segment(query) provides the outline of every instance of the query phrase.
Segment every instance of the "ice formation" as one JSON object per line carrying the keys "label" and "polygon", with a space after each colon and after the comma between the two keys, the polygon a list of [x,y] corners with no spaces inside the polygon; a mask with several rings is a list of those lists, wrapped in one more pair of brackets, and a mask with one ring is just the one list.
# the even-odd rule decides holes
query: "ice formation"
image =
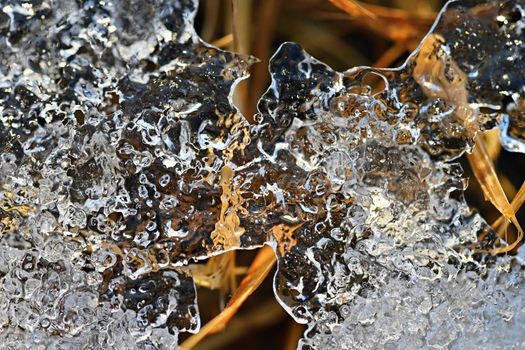
{"label": "ice formation", "polygon": [[197,332],[200,324],[193,281],[180,267],[190,258],[203,258],[238,243],[232,237],[222,240],[220,218],[228,225],[232,219],[221,211],[221,180],[227,186],[225,165],[248,140],[247,123],[230,103],[231,88],[244,76],[253,59],[216,49],[200,41],[192,27],[197,5],[194,0],[124,1],[3,1],[0,13],[0,111],[0,244],[1,260],[0,301],[3,311],[0,322],[0,348],[174,348],[180,331]]}
{"label": "ice formation", "polygon": [[[3,3],[0,13],[0,290],[0,336],[2,348],[176,348],[179,332],[197,332],[200,324],[193,281],[185,265],[233,249],[251,249],[268,243],[274,247],[280,265],[274,281],[277,298],[297,321],[310,324],[299,349],[390,348],[523,348],[525,322],[523,258],[498,258],[476,252],[501,243],[483,219],[468,208],[461,194],[467,184],[455,159],[471,147],[476,132],[499,126],[505,148],[525,152],[523,33],[525,26],[525,1],[450,1],[427,38],[402,68],[391,70],[359,67],[340,74],[307,54],[297,44],[285,43],[271,60],[272,85],[259,102],[259,113],[251,126],[231,102],[232,90],[255,59],[213,48],[199,39],[193,28],[196,0],[45,1],[28,2],[11,0]],[[369,82],[384,80],[385,88],[375,92]]]}
{"label": "ice formation", "polygon": [[[307,195],[301,198],[285,190],[283,204],[298,203],[296,208],[283,208],[294,221],[293,233],[275,235],[280,266],[275,279],[276,295],[297,321],[310,324],[298,349],[432,349],[453,348],[520,349],[525,347],[525,302],[523,261],[510,258],[497,259],[477,252],[500,243],[483,219],[469,210],[462,195],[465,186],[461,168],[454,160],[472,147],[474,133],[500,125],[503,145],[511,150],[523,151],[524,131],[522,106],[525,90],[522,31],[525,21],[525,1],[454,1],[446,6],[432,30],[403,66],[395,70],[360,67],[339,73],[308,55],[297,44],[285,43],[271,59],[272,85],[259,103],[259,145],[276,166],[296,172],[290,163],[304,170],[300,187]],[[375,92],[369,82],[382,81],[386,87]],[[286,179],[272,188],[285,188]]]}

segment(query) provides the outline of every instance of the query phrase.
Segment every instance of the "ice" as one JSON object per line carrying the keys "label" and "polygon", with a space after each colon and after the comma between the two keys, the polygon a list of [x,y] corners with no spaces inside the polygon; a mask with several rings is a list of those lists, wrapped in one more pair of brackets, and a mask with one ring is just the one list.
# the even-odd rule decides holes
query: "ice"
{"label": "ice", "polygon": [[481,278],[477,273],[462,271],[450,278],[443,278],[436,281],[421,280],[415,281],[404,278],[391,278],[381,275],[374,291],[365,296],[357,296],[348,304],[343,304],[336,312],[341,316],[333,316],[331,320],[325,312],[317,314],[316,321],[306,333],[305,337],[298,348],[338,349],[450,349],[521,349],[525,344],[523,336],[525,311],[523,267],[519,265],[511,268],[511,271],[502,273],[493,268]]}
{"label": "ice", "polygon": [[[118,1],[38,1],[31,3],[9,0],[0,8],[0,309],[0,337],[3,348],[175,349],[180,332],[198,332],[200,322],[193,280],[187,265],[233,249],[253,249],[269,243],[278,255],[278,271],[274,280],[277,299],[298,322],[309,324],[300,349],[411,348],[523,348],[523,252],[517,257],[498,257],[482,252],[507,243],[499,240],[488,224],[468,207],[462,195],[467,182],[455,160],[472,147],[475,133],[500,126],[503,145],[510,150],[523,151],[523,17],[524,1],[451,1],[420,46],[400,69],[354,68],[340,74],[306,53],[296,44],[284,43],[271,60],[272,85],[261,99],[255,121],[251,126],[232,103],[233,89],[256,59],[217,49],[201,41],[192,26],[197,4],[194,0]],[[371,85],[384,80],[383,90]]]}
{"label": "ice", "polygon": [[198,4],[194,0],[124,1],[14,1],[2,1],[0,13],[0,249],[3,261],[0,277],[0,301],[3,312],[0,331],[1,348],[87,348],[91,349],[176,348],[179,332],[197,332],[200,325],[194,283],[188,273],[179,269],[191,258],[204,258],[239,245],[238,238],[231,242],[229,237],[210,238],[221,211],[221,170],[249,140],[247,122],[230,102],[233,85],[245,77],[253,58],[222,51],[200,41],[192,26]]}
{"label": "ice", "polygon": [[[294,175],[280,175],[277,186],[285,189],[293,178],[281,210],[294,219],[293,234],[273,234],[279,261],[274,288],[279,301],[297,321],[309,326],[297,349],[363,349],[523,348],[525,339],[523,335],[523,267],[520,261],[480,253],[501,244],[483,219],[468,208],[462,194],[466,186],[457,158],[472,148],[475,134],[500,125],[503,145],[513,151],[521,151],[524,143],[521,102],[524,92],[522,15],[524,1],[454,1],[447,4],[433,28],[419,47],[399,69],[353,68],[340,74],[309,55],[294,43],[284,43],[269,63],[273,83],[259,102],[258,147],[268,155],[262,163],[267,168],[279,168]],[[377,92],[368,82],[385,81],[385,88]],[[273,180],[270,170],[263,175]]]}

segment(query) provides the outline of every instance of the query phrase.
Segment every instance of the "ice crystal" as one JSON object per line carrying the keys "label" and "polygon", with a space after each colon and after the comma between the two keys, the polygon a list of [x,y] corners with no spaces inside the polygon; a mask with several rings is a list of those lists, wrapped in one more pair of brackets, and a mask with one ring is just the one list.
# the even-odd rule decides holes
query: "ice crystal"
{"label": "ice crystal", "polygon": [[[493,327],[510,335],[500,346],[522,348],[523,314],[523,268],[521,259],[498,259],[475,252],[494,245],[495,235],[482,218],[469,209],[462,196],[466,183],[456,159],[472,146],[476,132],[500,126],[503,144],[511,150],[524,151],[522,34],[524,1],[455,1],[448,4],[433,29],[403,67],[393,70],[359,67],[340,74],[307,54],[297,44],[283,44],[271,61],[272,86],[260,101],[255,123],[251,126],[231,103],[232,90],[255,59],[217,49],[199,40],[192,26],[197,6],[194,0],[119,1],[9,1],[3,3],[0,14],[0,306],[0,337],[5,348],[174,348],[180,331],[196,332],[200,325],[194,285],[185,265],[233,249],[247,249],[272,244],[280,262],[274,285],[279,302],[299,321],[310,325],[299,347],[321,349],[396,347],[400,348],[486,346],[496,343],[486,330]],[[373,79],[386,83],[381,92],[372,90]]]}

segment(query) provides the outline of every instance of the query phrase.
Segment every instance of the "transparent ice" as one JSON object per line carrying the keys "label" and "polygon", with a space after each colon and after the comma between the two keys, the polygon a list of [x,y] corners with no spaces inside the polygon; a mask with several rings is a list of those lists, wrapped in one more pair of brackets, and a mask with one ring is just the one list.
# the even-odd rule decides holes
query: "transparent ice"
{"label": "transparent ice", "polygon": [[[525,347],[524,256],[498,257],[483,252],[504,245],[487,223],[467,206],[462,193],[467,185],[456,159],[472,148],[475,133],[500,127],[502,144],[512,151],[525,151],[523,31],[525,24],[524,0],[450,1],[429,34],[400,69],[354,68],[339,74],[292,43],[284,43],[271,60],[272,84],[259,103],[259,112],[251,126],[231,102],[232,91],[256,59],[217,49],[201,41],[193,30],[196,0],[119,1],[7,1],[0,4],[0,306],[0,348],[175,349],[180,331],[197,332],[200,325],[194,284],[186,266],[232,249],[252,249],[269,243],[278,255],[278,271],[274,280],[277,299],[298,322],[309,324],[299,349],[452,348],[520,349]],[[385,88],[376,90],[375,85],[383,80]]]}
{"label": "transparent ice", "polygon": [[179,268],[191,257],[203,258],[215,252],[209,234],[219,210],[209,209],[220,205],[220,186],[213,179],[243,141],[244,120],[230,103],[231,88],[244,76],[252,59],[216,49],[200,41],[192,27],[197,5],[194,0],[158,1],[0,1],[0,252],[2,259],[0,286],[2,310],[0,334],[0,348],[173,349],[181,331],[197,332],[200,325],[194,284],[190,276]]}
{"label": "transparent ice", "polygon": [[[502,244],[482,218],[468,208],[462,194],[466,186],[457,158],[472,148],[475,133],[500,126],[502,144],[512,151],[524,151],[523,103],[525,82],[523,65],[525,5],[524,1],[452,1],[444,8],[432,30],[400,69],[354,68],[340,74],[310,56],[294,43],[284,43],[271,60],[272,85],[259,103],[259,146],[267,155],[268,167],[280,167],[295,174],[302,172],[292,191],[287,188],[288,177],[273,187],[283,189],[288,220],[293,217],[293,233],[273,235],[280,265],[275,280],[275,290],[280,302],[298,321],[310,325],[297,349],[442,349],[446,348],[519,349],[525,347],[525,315],[524,268],[522,259],[480,253]],[[385,87],[375,92],[372,83],[382,82]]]}

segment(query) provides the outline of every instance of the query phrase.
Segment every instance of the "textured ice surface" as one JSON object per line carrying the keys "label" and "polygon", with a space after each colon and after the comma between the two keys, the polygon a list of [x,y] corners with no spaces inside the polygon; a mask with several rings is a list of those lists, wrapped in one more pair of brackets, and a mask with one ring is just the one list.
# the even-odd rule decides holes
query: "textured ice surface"
{"label": "textured ice surface", "polygon": [[[3,348],[175,348],[180,331],[196,332],[200,324],[194,285],[184,265],[228,250],[272,244],[280,260],[274,286],[280,303],[299,321],[310,325],[300,346],[322,349],[453,347],[523,347],[523,269],[521,259],[498,259],[475,252],[501,244],[483,219],[469,210],[461,194],[465,186],[461,168],[453,161],[472,146],[474,133],[500,125],[504,146],[521,152],[523,148],[523,1],[464,1],[450,3],[433,30],[403,68],[392,70],[357,68],[338,74],[293,44],[284,44],[271,60],[272,85],[260,102],[255,125],[250,125],[231,103],[232,87],[245,76],[253,58],[218,50],[200,41],[192,27],[197,5],[191,0],[126,1],[11,1],[1,3],[0,20],[0,301],[0,336]],[[378,91],[371,86],[383,78],[386,89]]]}
{"label": "textured ice surface", "polygon": [[[403,276],[392,277],[382,272],[375,279],[375,288],[364,295],[357,295],[352,301],[332,310],[325,310],[316,314],[315,323],[300,343],[298,348],[333,349],[523,349],[525,345],[523,333],[525,329],[525,298],[523,290],[525,286],[524,269],[521,264],[510,268],[509,260],[505,260],[505,264],[489,270],[480,278],[479,272],[469,271],[458,271],[447,278],[432,280],[404,278]],[[508,273],[499,269],[509,269]]]}
{"label": "textured ice surface", "polygon": [[0,348],[29,348],[172,348],[176,345],[179,331],[197,331],[200,323],[195,298],[195,288],[191,278],[177,268],[191,257],[202,258],[239,244],[237,235],[224,236],[232,219],[221,211],[221,195],[228,184],[227,168],[222,168],[248,140],[247,123],[230,103],[232,86],[244,76],[252,59],[216,49],[200,41],[192,27],[197,5],[194,0],[118,1],[4,1],[0,3],[0,249],[2,257],[0,286],[2,309],[0,324]]}
{"label": "textured ice surface", "polygon": [[[502,262],[476,252],[477,248],[489,249],[499,243],[485,221],[469,210],[462,195],[465,184],[460,166],[453,161],[472,146],[475,133],[501,125],[503,144],[511,150],[523,151],[523,99],[524,95],[523,58],[523,1],[458,1],[449,3],[431,32],[402,68],[391,70],[362,67],[339,73],[308,55],[297,44],[285,43],[271,59],[272,85],[259,104],[258,146],[267,154],[265,167],[295,174],[293,186],[298,190],[290,192],[290,180],[283,174],[272,183],[273,193],[282,193],[283,221],[293,221],[292,230],[274,234],[279,261],[275,284],[277,296],[297,321],[310,324],[299,349],[416,348],[523,348],[525,293],[523,289],[524,270],[520,262],[508,260]],[[501,272],[495,264],[512,265],[511,272]],[[374,85],[382,80],[386,88],[377,90]],[[477,238],[482,232],[485,239],[479,243]]]}

